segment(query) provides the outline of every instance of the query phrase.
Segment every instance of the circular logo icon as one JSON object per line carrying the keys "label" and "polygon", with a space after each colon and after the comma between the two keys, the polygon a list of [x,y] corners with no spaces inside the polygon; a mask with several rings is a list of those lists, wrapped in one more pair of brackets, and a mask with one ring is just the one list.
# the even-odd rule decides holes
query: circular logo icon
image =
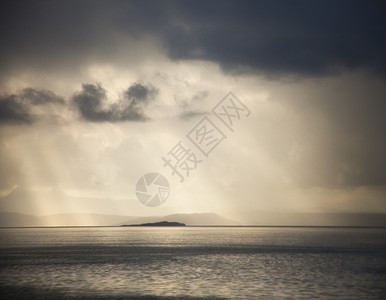
{"label": "circular logo icon", "polygon": [[166,201],[169,196],[170,192],[170,187],[168,182],[165,177],[158,173],[149,173],[142,176],[138,181],[136,185],[136,195],[139,201],[144,205],[150,207],[154,207],[158,206],[162,204]]}

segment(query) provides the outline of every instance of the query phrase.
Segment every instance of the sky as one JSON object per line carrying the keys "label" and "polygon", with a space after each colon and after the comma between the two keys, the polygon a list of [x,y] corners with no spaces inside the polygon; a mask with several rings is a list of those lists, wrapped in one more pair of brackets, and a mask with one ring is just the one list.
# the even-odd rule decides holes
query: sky
{"label": "sky", "polygon": [[[230,217],[241,212],[315,212],[386,213],[386,120],[386,4],[379,1],[224,1],[0,1],[0,197],[4,199],[13,193],[22,192],[36,202],[37,214],[80,212],[128,215],[159,215],[171,213],[215,212]],[[147,207],[138,201],[135,191],[138,180],[146,173],[158,172],[168,180],[171,188],[169,198],[159,207]],[[225,137],[206,157],[187,136],[204,117],[212,121]],[[163,160],[180,141],[199,162],[182,181]],[[231,91],[250,112],[242,111],[231,130],[211,111]],[[60,195],[69,201],[68,205],[56,204],[59,199]]]}

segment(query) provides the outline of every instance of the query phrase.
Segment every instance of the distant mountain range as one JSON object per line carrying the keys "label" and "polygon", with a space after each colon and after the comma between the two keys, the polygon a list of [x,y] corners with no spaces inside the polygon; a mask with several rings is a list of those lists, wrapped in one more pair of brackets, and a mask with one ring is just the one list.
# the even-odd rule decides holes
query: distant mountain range
{"label": "distant mountain range", "polygon": [[[386,214],[376,213],[307,213],[285,212],[261,212],[257,211],[233,212],[232,217],[239,221],[230,220],[214,213],[174,214],[159,216],[150,216],[144,217],[119,215],[123,211],[133,211],[129,208],[133,201],[98,198],[78,198],[69,196],[59,190],[41,191],[31,192],[18,188],[8,195],[0,199],[0,227],[9,227],[48,226],[114,226],[160,222],[164,221],[184,223],[189,226],[198,225],[243,225],[278,226],[363,226],[386,227]],[[87,213],[79,214],[68,213],[64,214],[60,212],[73,212],[74,208],[78,211],[88,212],[92,208],[92,214]],[[106,209],[106,203],[108,203],[109,214],[105,214]],[[43,210],[47,216],[41,216]]]}
{"label": "distant mountain range", "polygon": [[187,225],[237,225],[240,223],[225,218],[213,213],[176,214],[164,216],[144,217],[123,216],[96,214],[59,214],[44,216],[35,216],[24,214],[9,212],[0,213],[0,227],[23,227],[46,226],[115,226],[135,224],[152,223],[165,221],[170,222],[176,222],[183,223]]}
{"label": "distant mountain range", "polygon": [[0,227],[23,227],[46,226],[116,226],[138,224],[164,222],[162,221],[183,223],[189,226],[200,226],[198,225],[211,226],[253,225],[260,226],[357,226],[380,227],[386,227],[386,214],[350,213],[280,213],[269,213],[261,212],[251,213],[244,223],[240,223],[223,217],[214,213],[173,214],[164,216],[158,216],[142,217],[113,215],[93,214],[56,214],[45,216],[36,216],[25,214],[10,212],[0,213]]}

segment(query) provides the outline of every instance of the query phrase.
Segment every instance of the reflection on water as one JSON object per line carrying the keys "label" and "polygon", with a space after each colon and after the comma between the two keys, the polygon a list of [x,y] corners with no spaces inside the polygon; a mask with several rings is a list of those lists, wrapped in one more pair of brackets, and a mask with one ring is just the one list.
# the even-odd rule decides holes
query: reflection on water
{"label": "reflection on water", "polygon": [[222,299],[291,298],[331,298],[380,299],[386,294],[386,229],[300,228],[124,228],[60,228],[38,229],[0,229],[0,286],[2,299],[23,297],[28,298],[99,298],[171,299],[190,296],[196,298]]}

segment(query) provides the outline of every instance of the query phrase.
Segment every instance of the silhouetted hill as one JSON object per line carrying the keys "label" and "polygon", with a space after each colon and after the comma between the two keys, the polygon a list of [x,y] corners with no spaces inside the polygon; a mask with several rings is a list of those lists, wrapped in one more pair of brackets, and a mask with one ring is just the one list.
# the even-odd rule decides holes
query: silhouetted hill
{"label": "silhouetted hill", "polygon": [[148,223],[140,224],[124,225],[120,225],[124,227],[129,226],[127,227],[136,226],[155,227],[181,227],[186,226],[186,224],[177,222],[173,222],[161,221],[163,222]]}

